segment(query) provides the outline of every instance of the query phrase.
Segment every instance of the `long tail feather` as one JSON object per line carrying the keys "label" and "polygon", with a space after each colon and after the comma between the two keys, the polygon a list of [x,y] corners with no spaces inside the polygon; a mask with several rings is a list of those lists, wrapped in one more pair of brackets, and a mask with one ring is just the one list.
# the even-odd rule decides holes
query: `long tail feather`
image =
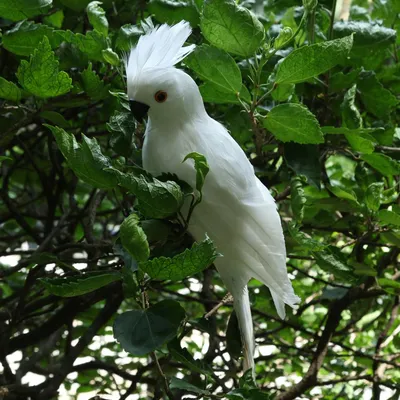
{"label": "long tail feather", "polygon": [[246,285],[242,290],[237,290],[232,294],[234,298],[234,306],[235,310],[238,320],[242,339],[244,360],[243,363],[243,370],[246,371],[249,369],[251,369],[254,376],[254,342],[253,325],[250,304],[248,290]]}

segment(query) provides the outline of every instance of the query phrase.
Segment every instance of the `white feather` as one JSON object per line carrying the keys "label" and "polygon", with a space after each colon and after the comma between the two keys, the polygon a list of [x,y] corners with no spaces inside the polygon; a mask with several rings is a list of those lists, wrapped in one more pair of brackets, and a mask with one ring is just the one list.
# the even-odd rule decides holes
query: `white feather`
{"label": "white feather", "polygon": [[[258,179],[244,152],[223,126],[206,114],[198,87],[189,75],[171,66],[171,62],[182,59],[188,52],[187,48],[178,49],[176,43],[168,43],[179,36],[179,46],[183,46],[190,28],[181,22],[170,29],[165,25],[142,37],[137,49],[148,62],[137,61],[135,57],[143,57],[133,50],[131,54],[133,64],[147,67],[136,76],[138,88],[127,88],[138,96],[135,100],[147,102],[150,108],[143,150],[143,167],[155,176],[165,172],[172,172],[195,187],[195,172],[192,159],[182,163],[187,154],[195,151],[206,156],[210,169],[203,190],[203,200],[194,211],[188,228],[196,240],[202,240],[207,232],[223,256],[214,262],[222,279],[233,296],[244,346],[244,368],[254,368],[253,356],[254,348],[253,330],[247,284],[254,277],[269,287],[274,303],[281,318],[285,318],[285,303],[294,308],[300,300],[294,292],[286,271],[286,251],[280,218],[274,201],[268,190]],[[171,92],[166,102],[161,105],[152,103],[148,93],[154,93],[162,87],[168,87]],[[167,59],[171,60],[166,65],[165,74],[160,74],[160,65]],[[161,50],[159,43],[155,43],[156,36],[158,41],[172,51]],[[129,85],[131,62],[130,58],[127,72]],[[153,70],[148,66],[157,60],[157,64]],[[163,54],[152,55],[156,48]]]}

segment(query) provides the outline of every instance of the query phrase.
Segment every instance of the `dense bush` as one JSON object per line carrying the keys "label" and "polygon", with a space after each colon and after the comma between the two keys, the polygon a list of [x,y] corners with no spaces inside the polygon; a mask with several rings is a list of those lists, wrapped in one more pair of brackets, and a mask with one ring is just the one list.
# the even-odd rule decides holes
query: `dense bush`
{"label": "dense bush", "polygon": [[[398,260],[400,240],[399,176],[400,136],[399,120],[400,70],[399,55],[400,3],[396,0],[353,0],[348,17],[336,7],[336,0],[265,0],[243,1],[239,6],[234,0],[153,0],[89,2],[85,0],[0,0],[1,47],[0,72],[0,169],[0,364],[0,397],[7,399],[53,399],[61,391],[75,398],[86,391],[95,399],[178,399],[183,397],[221,399],[326,399],[397,398],[400,394],[400,320],[399,316],[400,272]],[[225,125],[247,154],[262,182],[269,187],[278,204],[285,231],[290,277],[303,303],[283,321],[277,316],[268,289],[255,280],[249,283],[257,345],[255,387],[248,374],[241,378],[240,339],[230,300],[212,264],[218,251],[209,239],[193,246],[178,208],[194,190],[173,176],[151,177],[140,169],[144,126],[135,122],[127,104],[123,57],[153,23],[174,23],[184,19],[190,22],[194,32],[189,39],[198,49],[181,64],[198,82],[209,114]]]}

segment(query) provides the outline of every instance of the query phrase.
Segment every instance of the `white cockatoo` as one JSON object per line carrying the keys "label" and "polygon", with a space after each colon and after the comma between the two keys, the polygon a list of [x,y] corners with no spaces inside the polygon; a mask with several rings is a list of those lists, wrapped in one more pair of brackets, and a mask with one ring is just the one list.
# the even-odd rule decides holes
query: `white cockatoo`
{"label": "white cockatoo", "polygon": [[194,50],[195,45],[183,46],[192,31],[187,22],[183,21],[173,26],[162,25],[152,29],[142,36],[126,58],[127,92],[133,114],[138,121],[148,114],[143,150],[143,168],[155,176],[165,172],[173,173],[195,187],[195,172],[192,160],[183,162],[184,157],[191,152],[197,152],[206,156],[210,169],[204,184],[202,202],[194,209],[188,229],[195,239],[201,241],[207,233],[223,256],[216,259],[215,265],[234,300],[234,306],[239,322],[244,352],[244,369],[254,369],[254,343],[253,328],[247,283],[253,277],[268,286],[279,316],[285,319],[285,303],[294,308],[300,300],[295,294],[287,274],[285,243],[280,219],[274,200],[267,189],[255,175],[253,169],[244,152],[228,132],[226,128],[207,114],[197,85],[189,75],[174,66]]}

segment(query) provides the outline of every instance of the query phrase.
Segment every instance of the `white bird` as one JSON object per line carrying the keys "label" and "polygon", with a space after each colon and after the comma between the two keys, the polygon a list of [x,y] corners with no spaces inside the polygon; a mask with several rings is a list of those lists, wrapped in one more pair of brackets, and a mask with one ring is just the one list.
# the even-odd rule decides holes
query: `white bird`
{"label": "white bird", "polygon": [[269,288],[279,316],[285,319],[285,303],[294,308],[300,299],[296,296],[287,274],[285,243],[280,219],[274,200],[267,189],[255,175],[253,169],[244,152],[223,126],[207,114],[197,85],[189,75],[174,66],[194,50],[195,45],[183,46],[192,31],[187,22],[183,21],[171,27],[165,24],[152,29],[142,36],[126,60],[127,90],[133,115],[139,120],[148,114],[143,150],[143,168],[155,176],[165,172],[174,173],[195,188],[195,174],[193,162],[182,162],[185,156],[193,151],[203,154],[207,159],[210,169],[205,181],[202,201],[195,209],[189,222],[189,231],[197,241],[203,240],[207,233],[223,256],[215,260],[215,265],[233,298],[242,338],[244,358],[244,370],[254,369],[254,345],[253,326],[247,284],[251,278],[256,278]]}

